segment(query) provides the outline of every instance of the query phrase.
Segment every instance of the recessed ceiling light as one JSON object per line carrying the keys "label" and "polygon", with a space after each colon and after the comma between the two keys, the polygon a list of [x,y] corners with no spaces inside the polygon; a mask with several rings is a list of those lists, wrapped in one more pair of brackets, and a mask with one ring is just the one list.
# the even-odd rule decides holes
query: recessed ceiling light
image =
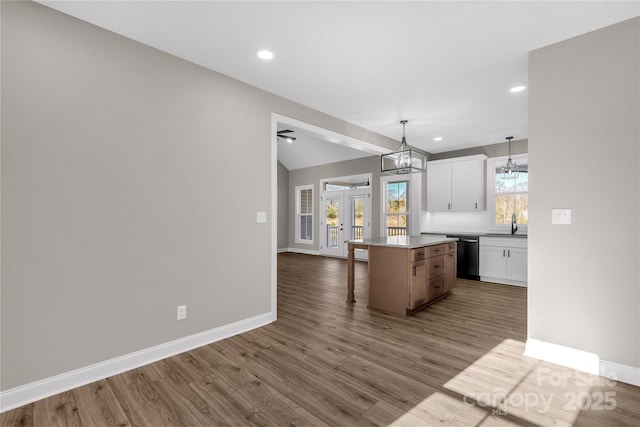
{"label": "recessed ceiling light", "polygon": [[435,141],[441,141],[444,139],[441,137],[436,137],[432,139]]}
{"label": "recessed ceiling light", "polygon": [[260,50],[257,54],[257,56],[261,59],[265,60],[269,60],[273,59],[274,55],[273,52],[272,52],[268,50]]}
{"label": "recessed ceiling light", "polygon": [[527,88],[524,86],[514,86],[516,87],[512,87],[510,90],[511,93],[516,93],[524,91]]}

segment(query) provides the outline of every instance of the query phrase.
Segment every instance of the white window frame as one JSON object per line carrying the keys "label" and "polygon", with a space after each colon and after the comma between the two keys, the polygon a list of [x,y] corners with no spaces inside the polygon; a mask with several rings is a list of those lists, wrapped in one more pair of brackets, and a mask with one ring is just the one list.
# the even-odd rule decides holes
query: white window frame
{"label": "white window frame", "polygon": [[[508,156],[503,156],[499,157],[487,158],[487,204],[488,220],[489,222],[488,227],[490,231],[505,233],[504,232],[510,233],[511,227],[509,224],[496,224],[495,220],[496,214],[496,204],[495,200],[496,196],[495,187],[495,172],[496,168],[506,164],[508,160]],[[510,156],[517,165],[521,160],[528,164],[528,153],[524,153]],[[518,233],[528,233],[528,224],[518,224]]]}
{"label": "white window frame", "polygon": [[[311,245],[314,244],[314,239],[315,235],[314,230],[315,226],[314,221],[315,199],[315,193],[313,184],[307,185],[295,186],[295,243],[300,244],[307,244]],[[311,239],[302,239],[301,232],[300,221],[302,216],[310,216],[311,232]],[[303,190],[311,190],[311,213],[302,213],[301,196]]]}
{"label": "white window frame", "polygon": [[385,175],[380,177],[380,236],[387,237],[387,232],[386,227],[387,221],[386,208],[387,202],[386,198],[387,192],[387,184],[393,182],[408,181],[408,209],[406,213],[407,219],[407,235],[409,236],[413,232],[419,232],[420,228],[420,214],[414,214],[420,212],[422,198],[421,191],[422,173],[413,173],[406,175]]}

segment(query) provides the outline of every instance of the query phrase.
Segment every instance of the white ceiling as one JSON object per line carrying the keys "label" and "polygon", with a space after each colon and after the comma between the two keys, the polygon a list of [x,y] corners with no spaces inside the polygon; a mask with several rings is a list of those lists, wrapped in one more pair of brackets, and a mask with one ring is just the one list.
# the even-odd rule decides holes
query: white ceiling
{"label": "white ceiling", "polygon": [[[401,135],[400,119],[408,119],[407,139],[410,144],[433,153],[496,143],[511,135],[518,139],[527,138],[527,90],[516,95],[508,92],[515,85],[527,85],[527,64],[529,51],[639,15],[640,1],[625,1],[282,1],[41,1],[45,5],[263,89],[398,140]],[[274,51],[275,58],[268,62],[255,57],[260,48]],[[432,140],[437,136],[444,138],[440,143]]]}

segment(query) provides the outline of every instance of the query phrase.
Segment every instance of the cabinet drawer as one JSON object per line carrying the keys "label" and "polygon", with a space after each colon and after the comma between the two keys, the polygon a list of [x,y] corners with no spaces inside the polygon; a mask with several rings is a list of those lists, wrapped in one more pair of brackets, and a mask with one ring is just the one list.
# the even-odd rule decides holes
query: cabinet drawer
{"label": "cabinet drawer", "polygon": [[426,247],[422,247],[420,248],[412,249],[410,252],[410,261],[413,262],[422,260],[426,259],[427,255],[427,249]]}
{"label": "cabinet drawer", "polygon": [[441,296],[446,292],[445,283],[446,285],[445,278],[446,276],[442,275],[435,278],[429,279],[427,282],[427,300],[432,300]]}
{"label": "cabinet drawer", "polygon": [[438,244],[440,245],[435,245],[426,247],[427,253],[427,258],[429,258],[439,256],[445,254],[447,250],[447,244]]}
{"label": "cabinet drawer", "polygon": [[432,278],[445,273],[445,261],[444,256],[437,256],[427,260],[428,265],[427,266],[427,278]]}
{"label": "cabinet drawer", "polygon": [[445,253],[453,253],[457,252],[457,242],[450,242],[445,244],[446,248]]}

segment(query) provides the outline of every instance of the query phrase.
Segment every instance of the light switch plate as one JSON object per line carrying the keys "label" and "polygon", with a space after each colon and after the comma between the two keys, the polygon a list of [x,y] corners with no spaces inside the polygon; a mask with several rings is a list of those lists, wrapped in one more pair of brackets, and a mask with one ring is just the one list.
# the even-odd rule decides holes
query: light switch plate
{"label": "light switch plate", "polygon": [[177,320],[182,320],[186,319],[187,316],[186,311],[186,305],[182,305],[177,307]]}
{"label": "light switch plate", "polygon": [[556,224],[567,225],[571,224],[571,209],[552,209],[552,224]]}
{"label": "light switch plate", "polygon": [[257,223],[266,223],[267,221],[267,216],[266,212],[259,211],[258,213],[257,211]]}

